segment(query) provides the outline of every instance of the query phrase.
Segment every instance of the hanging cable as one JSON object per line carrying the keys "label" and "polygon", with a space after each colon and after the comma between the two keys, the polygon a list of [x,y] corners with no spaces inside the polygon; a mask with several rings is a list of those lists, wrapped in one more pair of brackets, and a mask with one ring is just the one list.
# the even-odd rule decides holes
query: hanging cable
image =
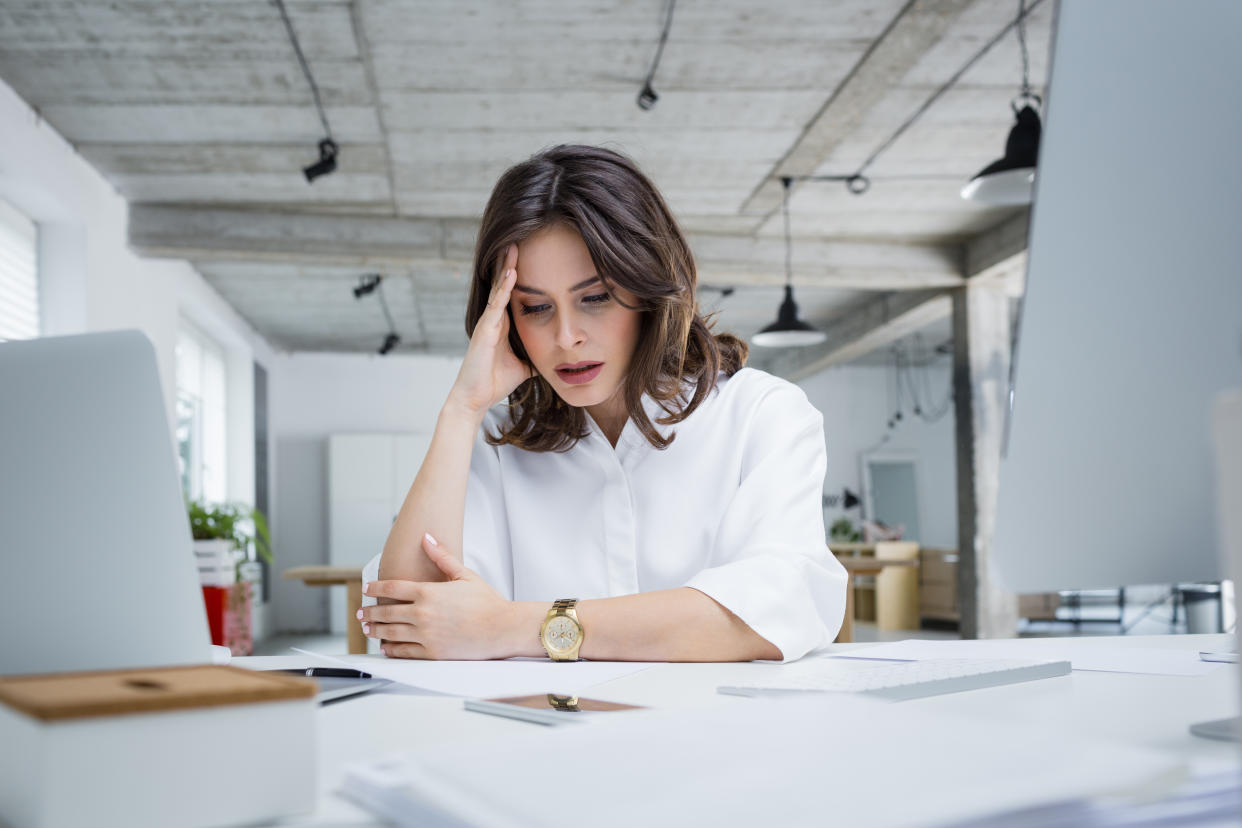
{"label": "hanging cable", "polygon": [[1032,95],[1029,79],[1029,57],[1026,40],[1025,23],[1025,0],[1018,0],[1018,16],[1016,22],[1016,33],[1020,47],[1023,69],[1023,74],[1021,96],[1030,99]]}
{"label": "hanging cable", "polygon": [[389,331],[377,352],[381,355],[386,355],[401,342],[401,337],[396,331],[396,327],[387,302],[383,287],[384,276],[380,274],[371,274],[360,277],[358,286],[352,288],[355,299],[361,299],[372,292],[377,293],[383,314],[387,323]]}
{"label": "hanging cable", "polygon": [[1018,17],[1006,25],[977,52],[951,77],[917,108],[914,113],[901,124],[891,136],[872,152],[852,175],[810,175],[793,177],[798,181],[817,181],[844,182],[848,190],[855,195],[861,195],[870,188],[870,179],[864,174],[878,157],[896,142],[917,119],[921,116],[968,71],[1016,26],[1021,44],[1024,69],[1024,97],[1038,100],[1029,90],[1029,60],[1025,40],[1025,20],[1044,0],[1035,0],[1027,7],[1024,0],[1020,0]]}
{"label": "hanging cable", "polygon": [[665,20],[654,58],[641,90],[638,95],[636,101],[639,108],[645,111],[651,110],[655,105],[659,97],[652,87],[653,80],[661,59],[668,38],[672,23],[676,0],[668,0],[667,10]]}
{"label": "hanging cable", "polygon": [[333,172],[336,168],[339,148],[333,138],[329,123],[322,102],[318,86],[312,74],[297,37],[283,0],[273,0],[279,11],[301,69],[310,87],[315,107],[324,132],[325,137],[318,142],[319,160],[302,169],[308,183],[323,175]]}

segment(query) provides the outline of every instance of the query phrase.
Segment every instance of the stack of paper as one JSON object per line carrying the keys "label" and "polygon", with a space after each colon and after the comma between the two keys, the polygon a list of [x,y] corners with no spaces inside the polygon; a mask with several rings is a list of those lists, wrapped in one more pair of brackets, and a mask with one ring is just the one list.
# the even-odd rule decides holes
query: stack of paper
{"label": "stack of paper", "polygon": [[1023,728],[850,697],[799,698],[778,701],[748,700],[725,708],[690,713],[636,712],[584,728],[537,729],[523,738],[509,738],[488,750],[465,746],[417,750],[348,768],[342,792],[373,812],[400,825],[545,826],[553,812],[601,826],[660,824],[727,825],[828,825],[908,826],[944,823],[1062,799],[1143,788],[1150,795],[1168,789],[1181,778],[1180,762],[1159,754]]}

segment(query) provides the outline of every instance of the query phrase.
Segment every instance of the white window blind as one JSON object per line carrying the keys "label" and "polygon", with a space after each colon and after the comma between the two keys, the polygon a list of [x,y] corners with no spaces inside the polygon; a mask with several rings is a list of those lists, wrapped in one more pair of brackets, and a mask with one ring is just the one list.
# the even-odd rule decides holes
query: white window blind
{"label": "white window blind", "polygon": [[36,338],[40,332],[37,269],[37,233],[35,223],[0,199],[0,340]]}
{"label": "white window blind", "polygon": [[176,349],[178,406],[177,439],[183,489],[186,498],[217,503],[225,501],[227,493],[226,370],[222,349],[209,337],[184,321],[179,331]]}

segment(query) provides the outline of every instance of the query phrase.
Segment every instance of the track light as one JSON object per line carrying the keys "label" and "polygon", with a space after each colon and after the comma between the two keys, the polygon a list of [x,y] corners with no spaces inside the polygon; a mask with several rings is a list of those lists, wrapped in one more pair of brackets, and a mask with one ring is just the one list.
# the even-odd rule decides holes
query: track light
{"label": "track light", "polygon": [[367,274],[359,277],[359,283],[352,289],[355,299],[359,300],[372,293],[378,291],[378,296],[381,307],[389,328],[389,332],[385,337],[378,351],[379,356],[387,355],[402,341],[395,329],[395,325],[384,294],[382,283],[384,278],[383,274]]}
{"label": "track light", "polygon": [[331,138],[325,138],[320,141],[318,145],[320,156],[318,161],[304,168],[303,172],[308,182],[312,182],[317,178],[335,171],[337,167],[338,146]]}
{"label": "track light", "polygon": [[651,110],[655,105],[659,97],[648,82],[643,88],[638,95],[636,101],[639,108],[645,111]]}
{"label": "track light", "polygon": [[385,338],[382,345],[378,350],[378,355],[386,355],[401,342],[400,336],[394,332],[390,332]]}
{"label": "track light", "polygon": [[371,274],[360,277],[359,285],[353,288],[353,292],[355,299],[360,299],[364,296],[368,295],[376,290],[383,278],[380,274]]}
{"label": "track light", "polygon": [[648,72],[645,78],[643,86],[636,99],[637,106],[644,111],[649,111],[654,107],[659,98],[652,85],[653,80],[657,70],[667,41],[672,22],[676,0],[667,0],[665,18],[655,56]]}

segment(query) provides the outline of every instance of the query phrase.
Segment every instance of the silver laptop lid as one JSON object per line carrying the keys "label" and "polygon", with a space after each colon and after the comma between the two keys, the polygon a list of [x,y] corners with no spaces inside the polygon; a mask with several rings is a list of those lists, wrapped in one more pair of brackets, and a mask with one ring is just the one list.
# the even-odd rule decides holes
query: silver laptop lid
{"label": "silver laptop lid", "polygon": [[126,331],[0,343],[0,675],[205,663],[211,662],[209,636],[153,346],[141,332]]}

